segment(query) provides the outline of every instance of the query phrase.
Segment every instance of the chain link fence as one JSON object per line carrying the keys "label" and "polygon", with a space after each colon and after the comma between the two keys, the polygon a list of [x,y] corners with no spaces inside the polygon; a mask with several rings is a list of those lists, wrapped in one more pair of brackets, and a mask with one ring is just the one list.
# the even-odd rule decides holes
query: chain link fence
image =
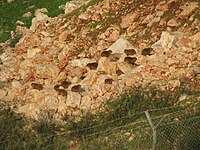
{"label": "chain link fence", "polygon": [[151,149],[162,150],[200,150],[200,110],[192,108],[188,109],[178,109],[174,107],[159,109],[145,111],[140,113],[127,116],[113,120],[94,126],[90,126],[86,128],[82,129],[78,129],[77,131],[73,131],[68,135],[74,136],[78,135],[80,144],[80,149],[88,149],[90,150],[95,149],[122,150],[147,150]]}

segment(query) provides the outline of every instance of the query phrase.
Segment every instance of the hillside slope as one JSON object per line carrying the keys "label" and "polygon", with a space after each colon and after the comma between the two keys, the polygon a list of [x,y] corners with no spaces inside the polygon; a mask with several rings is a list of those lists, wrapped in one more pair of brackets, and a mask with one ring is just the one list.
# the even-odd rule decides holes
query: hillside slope
{"label": "hillside slope", "polygon": [[200,1],[180,0],[172,0],[168,1],[150,0],[91,0],[88,4],[84,5],[72,12],[67,14],[62,14],[54,18],[50,18],[40,10],[37,11],[36,16],[32,21],[30,29],[18,27],[17,32],[23,35],[23,36],[14,48],[3,45],[4,53],[0,55],[1,63],[1,69],[0,80],[3,85],[0,90],[0,100],[5,103],[12,106],[17,106],[18,112],[22,112],[29,116],[37,119],[39,114],[48,112],[52,113],[54,118],[68,114],[78,114],[95,111],[103,104],[135,86],[157,85],[162,89],[171,93],[178,88],[183,80],[195,81],[199,86],[199,80],[200,66],[200,6]]}

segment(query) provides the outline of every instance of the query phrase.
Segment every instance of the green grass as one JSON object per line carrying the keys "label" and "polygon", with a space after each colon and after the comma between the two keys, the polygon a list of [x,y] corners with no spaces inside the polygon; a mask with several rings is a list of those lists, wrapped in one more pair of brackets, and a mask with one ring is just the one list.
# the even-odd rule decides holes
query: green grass
{"label": "green grass", "polygon": [[[163,121],[158,129],[157,135],[158,139],[157,144],[157,148],[172,149],[195,149],[198,147],[200,132],[198,132],[200,129],[200,105],[199,101],[200,91],[192,89],[188,84],[183,86],[172,94],[167,91],[162,91],[155,87],[138,88],[134,88],[130,91],[121,95],[120,97],[103,106],[105,110],[94,114],[88,113],[81,117],[75,116],[67,116],[63,118],[68,124],[64,126],[56,124],[49,116],[43,117],[38,121],[31,121],[26,119],[21,115],[17,115],[11,110],[2,105],[0,111],[0,149],[56,149],[60,150],[72,147],[76,149],[91,150],[101,150],[118,149],[122,150],[143,149],[151,149],[152,140],[151,137],[152,133],[146,118],[144,111],[148,110],[155,124],[159,122],[163,115],[170,114]],[[179,102],[178,99],[183,94],[187,94],[189,97],[185,101]],[[169,126],[168,123],[174,123]]]}
{"label": "green grass", "polygon": [[55,132],[59,130],[58,126],[54,123],[46,120],[43,120],[39,122],[28,122],[28,120],[24,119],[24,116],[14,113],[10,108],[6,108],[5,106],[1,104],[0,107],[0,149],[3,150],[39,150],[44,149],[42,150],[67,149],[69,146],[69,142],[64,139],[59,138],[61,137],[54,136]]}
{"label": "green grass", "polygon": [[[0,0],[0,42],[4,42],[9,39],[10,39],[10,31],[15,31],[16,25],[16,21],[19,20],[23,22],[24,22],[26,27],[30,27],[32,18],[34,17],[34,13],[36,9],[41,8],[47,8],[47,10],[50,11],[46,14],[50,17],[53,17],[58,15],[59,14],[63,13],[65,12],[57,7],[59,6],[66,3],[67,1],[71,1],[69,0],[55,0],[51,1],[47,0],[26,0],[28,1],[22,0],[15,0],[15,1],[11,3],[7,3],[7,0]],[[23,18],[22,15],[28,11],[32,13],[32,16],[29,18]],[[28,9],[29,6],[31,6],[34,5],[36,6],[33,8]]]}

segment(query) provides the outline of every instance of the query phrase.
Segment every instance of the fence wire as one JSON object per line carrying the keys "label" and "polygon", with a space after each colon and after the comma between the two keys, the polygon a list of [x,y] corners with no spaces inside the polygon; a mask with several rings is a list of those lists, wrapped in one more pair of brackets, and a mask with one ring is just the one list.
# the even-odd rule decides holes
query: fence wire
{"label": "fence wire", "polygon": [[[124,119],[130,119],[129,117],[125,118],[121,118],[124,122],[121,124],[119,123],[118,126],[113,127],[112,125],[115,121],[120,122],[120,118],[113,121],[82,129],[80,129],[79,134],[81,133],[82,139],[82,146],[86,149],[108,149],[141,150],[147,150],[152,149],[153,140],[152,137],[152,129],[148,123],[147,119],[145,117],[145,112],[140,113],[142,119],[140,119],[134,122],[130,122],[126,124]],[[161,115],[157,116],[154,112],[159,110],[157,109],[155,110],[150,110],[152,120],[155,126],[165,115],[165,118],[161,121],[159,125],[156,129],[156,142],[155,149],[170,150],[200,150],[200,115],[199,110],[193,109],[185,109],[172,112],[165,113]],[[133,117],[138,114],[129,116]],[[170,110],[169,109],[164,110]]]}

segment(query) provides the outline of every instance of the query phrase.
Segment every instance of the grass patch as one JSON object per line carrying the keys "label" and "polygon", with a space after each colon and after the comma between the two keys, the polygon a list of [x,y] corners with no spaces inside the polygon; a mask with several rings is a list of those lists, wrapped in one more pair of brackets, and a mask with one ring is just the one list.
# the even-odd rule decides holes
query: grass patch
{"label": "grass patch", "polygon": [[[120,96],[119,98],[108,103],[104,107],[105,111],[94,114],[89,113],[81,117],[73,116],[66,116],[65,119],[68,125],[62,126],[57,124],[49,117],[43,117],[39,122],[27,121],[21,115],[17,115],[9,109],[1,106],[0,113],[0,141],[1,149],[63,149],[67,149],[71,147],[75,149],[101,150],[118,149],[122,150],[133,149],[150,149],[152,142],[152,133],[143,111],[149,110],[153,122],[157,124],[164,114],[168,114],[159,127],[157,133],[158,138],[156,147],[159,149],[164,147],[164,149],[197,149],[198,147],[200,132],[200,108],[199,101],[200,91],[192,89],[187,85],[183,85],[173,93],[169,93],[168,91],[162,91],[155,87],[138,88],[134,88],[130,91]],[[189,95],[186,100],[179,102],[179,98],[184,94]],[[189,106],[183,104],[189,104]]]}
{"label": "grass patch", "polygon": [[[48,12],[47,15],[50,17],[54,17],[60,14],[65,12],[57,7],[59,6],[66,3],[67,1],[71,1],[69,0],[58,0],[54,1],[44,0],[30,0],[26,1],[22,0],[16,0],[11,3],[7,3],[7,0],[1,0],[0,3],[0,42],[4,42],[9,39],[10,39],[10,31],[15,31],[16,25],[16,21],[19,20],[23,22],[24,22],[26,27],[30,27],[32,18],[34,17],[34,13],[36,9],[41,8],[47,8]],[[29,18],[22,18],[22,15],[28,11],[32,13],[32,16]],[[30,6],[34,6],[33,8],[29,8]]]}

